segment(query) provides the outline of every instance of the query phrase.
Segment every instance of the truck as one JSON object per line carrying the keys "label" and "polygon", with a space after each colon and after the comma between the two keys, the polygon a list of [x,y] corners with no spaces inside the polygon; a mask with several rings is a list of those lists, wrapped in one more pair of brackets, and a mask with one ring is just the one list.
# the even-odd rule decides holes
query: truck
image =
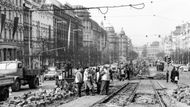
{"label": "truck", "polygon": [[29,69],[23,66],[24,64],[20,61],[1,61],[0,64],[0,73],[6,76],[12,76],[14,80],[12,81],[14,81],[12,85],[11,84],[12,91],[19,91],[21,87],[21,85],[29,85],[29,88],[33,89],[38,87],[39,85],[39,76],[41,72],[41,70],[39,69]]}
{"label": "truck", "polygon": [[9,98],[9,94],[10,90],[11,87],[14,82],[14,78],[10,76],[7,76],[0,74],[0,94],[1,98],[0,96],[0,101],[4,101],[8,99]]}

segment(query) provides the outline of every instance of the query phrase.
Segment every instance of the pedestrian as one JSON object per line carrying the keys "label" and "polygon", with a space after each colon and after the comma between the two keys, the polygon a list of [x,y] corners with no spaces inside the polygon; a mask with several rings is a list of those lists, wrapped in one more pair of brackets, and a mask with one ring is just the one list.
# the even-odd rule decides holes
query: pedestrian
{"label": "pedestrian", "polygon": [[98,67],[97,66],[96,71],[95,77],[97,88],[97,92],[96,90],[97,94],[100,94],[101,82],[100,68]]}
{"label": "pedestrian", "polygon": [[112,68],[109,68],[110,76],[111,81],[113,82],[113,72]]}
{"label": "pedestrian", "polygon": [[169,80],[169,70],[167,70],[166,73],[166,82],[170,81]]}
{"label": "pedestrian", "polygon": [[121,80],[124,81],[125,79],[125,68],[122,68],[121,71]]}
{"label": "pedestrian", "polygon": [[171,77],[170,75],[171,82],[174,82],[174,78],[175,68],[174,66],[171,72]]}
{"label": "pedestrian", "polygon": [[102,78],[101,89],[101,93],[99,94],[103,95],[106,94],[104,95],[108,95],[109,89],[110,79],[110,75],[109,68],[108,70],[109,65],[105,65],[103,71],[101,72]]}
{"label": "pedestrian", "polygon": [[121,74],[121,70],[123,69],[119,68],[118,69],[118,77],[121,82],[122,79]]}
{"label": "pedestrian", "polygon": [[92,78],[90,74],[90,71],[89,70],[91,69],[87,68],[86,68],[84,72],[84,77],[83,78],[85,86],[85,89],[86,95],[89,95],[89,90],[91,93],[91,95],[94,95],[93,86],[92,85],[91,78]]}
{"label": "pedestrian", "polygon": [[127,73],[127,77],[129,81],[130,80],[130,76],[131,68],[130,69],[129,64],[126,68],[128,69],[126,69]]}
{"label": "pedestrian", "polygon": [[83,82],[82,77],[82,69],[77,68],[76,74],[75,77],[75,82],[77,86],[77,89],[78,97],[81,97],[81,90]]}
{"label": "pedestrian", "polygon": [[174,74],[174,83],[178,84],[179,76],[179,70],[178,72],[179,68],[177,68],[174,73],[173,76]]}

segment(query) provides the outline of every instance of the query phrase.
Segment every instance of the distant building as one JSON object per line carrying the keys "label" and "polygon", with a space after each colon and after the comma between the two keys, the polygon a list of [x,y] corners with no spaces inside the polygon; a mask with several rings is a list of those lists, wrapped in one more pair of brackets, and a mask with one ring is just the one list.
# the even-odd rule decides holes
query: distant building
{"label": "distant building", "polygon": [[157,54],[163,50],[160,50],[160,42],[156,41],[155,41],[151,43],[150,46],[147,47],[147,57],[152,60],[156,60],[157,58]]}
{"label": "distant building", "polygon": [[116,32],[115,31],[113,26],[106,26],[105,28],[107,32],[107,39],[109,43],[109,58],[110,62],[115,62],[119,60],[119,38]]}
{"label": "distant building", "polygon": [[139,57],[143,57],[142,54],[143,50],[143,46],[138,46],[140,47],[134,47],[133,50],[138,53]]}
{"label": "distant building", "polygon": [[165,54],[165,55],[170,56],[173,51],[172,38],[171,34],[170,36],[167,36],[163,38],[161,42],[162,46],[162,49]]}
{"label": "distant building", "polygon": [[123,58],[122,57],[126,58],[127,61],[128,57],[128,54],[129,50],[127,49],[129,48],[128,45],[129,40],[128,42],[129,39],[125,33],[123,29],[120,30],[122,31],[118,34],[119,38],[119,58]]}

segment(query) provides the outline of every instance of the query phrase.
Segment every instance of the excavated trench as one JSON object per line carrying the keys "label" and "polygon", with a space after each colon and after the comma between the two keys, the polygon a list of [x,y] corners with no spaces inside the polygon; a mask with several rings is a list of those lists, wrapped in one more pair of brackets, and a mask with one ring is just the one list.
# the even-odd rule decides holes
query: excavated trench
{"label": "excavated trench", "polygon": [[134,92],[138,86],[138,82],[133,82],[135,83],[129,83],[117,91],[118,92],[113,93],[113,95],[107,97],[109,98],[105,99],[104,99],[100,101],[92,107],[120,107],[127,106],[128,102],[128,101],[132,100],[132,97],[131,97]]}
{"label": "excavated trench", "polygon": [[153,86],[153,82],[152,84],[151,80],[141,80],[138,82],[131,82],[119,91],[112,96],[111,96],[105,100],[101,101],[97,104],[96,104],[92,107],[166,107],[163,103],[158,93]]}

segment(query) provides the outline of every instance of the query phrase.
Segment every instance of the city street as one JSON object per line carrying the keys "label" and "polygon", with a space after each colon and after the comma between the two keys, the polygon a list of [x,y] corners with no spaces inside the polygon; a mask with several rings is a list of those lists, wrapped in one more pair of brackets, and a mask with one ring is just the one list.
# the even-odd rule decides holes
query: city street
{"label": "city street", "polygon": [[[189,12],[190,8],[190,0],[95,0],[4,0],[0,0],[0,107],[143,107],[190,107],[190,16]],[[40,83],[42,78],[44,78],[44,83]]]}

